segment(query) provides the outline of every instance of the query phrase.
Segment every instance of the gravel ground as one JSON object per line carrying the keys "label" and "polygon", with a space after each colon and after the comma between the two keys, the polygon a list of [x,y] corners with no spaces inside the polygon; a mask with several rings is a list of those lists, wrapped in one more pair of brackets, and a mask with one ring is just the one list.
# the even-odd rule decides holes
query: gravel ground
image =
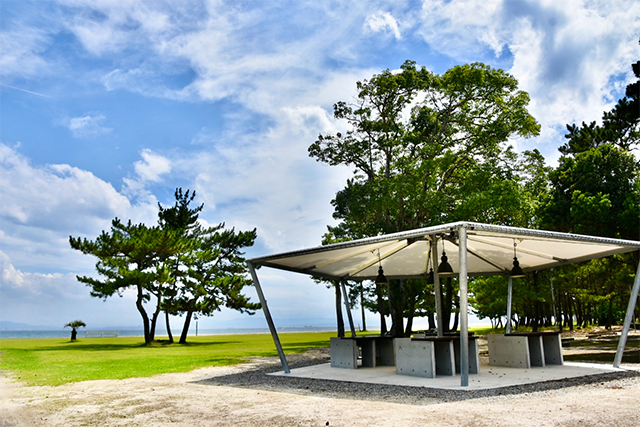
{"label": "gravel ground", "polygon": [[[213,377],[199,381],[200,384],[225,386],[242,387],[307,395],[311,394],[336,398],[394,402],[419,405],[440,402],[448,402],[496,396],[522,394],[595,384],[600,384],[611,381],[639,377],[640,372],[635,370],[607,373],[582,377],[482,390],[456,390],[356,383],[327,380],[298,378],[266,375],[268,373],[283,371],[279,359],[265,358],[256,361],[256,368],[226,375]],[[330,362],[328,349],[324,349],[316,349],[300,355],[288,355],[287,359],[291,369]]]}
{"label": "gravel ground", "polygon": [[[278,357],[256,359],[241,365],[198,369],[190,372],[158,375],[151,377],[79,382],[58,386],[28,387],[0,374],[0,427],[47,426],[73,427],[78,426],[236,426],[240,427],[269,426],[403,426],[506,426],[513,427],[546,426],[587,427],[604,426],[637,427],[640,423],[640,387],[639,364],[631,365],[637,370],[573,379],[479,391],[444,390],[410,387],[373,385],[264,375],[281,369]],[[328,361],[328,349],[316,349],[303,354],[287,356],[290,366],[294,368]],[[565,352],[588,354],[594,350],[577,346]]]}

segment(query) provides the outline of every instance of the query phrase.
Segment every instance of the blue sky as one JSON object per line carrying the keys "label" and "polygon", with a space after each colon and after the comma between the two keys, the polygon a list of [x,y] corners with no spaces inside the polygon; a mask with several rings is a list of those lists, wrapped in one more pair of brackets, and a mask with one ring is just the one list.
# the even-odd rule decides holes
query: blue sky
{"label": "blue sky", "polygon": [[[171,206],[176,186],[196,190],[199,203],[206,204],[200,218],[208,224],[223,222],[238,229],[258,229],[258,242],[246,253],[250,257],[318,245],[327,225],[333,223],[330,200],[343,185],[351,170],[318,164],[306,154],[318,134],[345,130],[345,124],[332,119],[332,104],[352,100],[356,82],[388,68],[397,69],[408,58],[439,74],[457,64],[480,61],[512,73],[531,97],[530,110],[543,127],[539,137],[511,142],[518,150],[538,148],[554,166],[567,123],[600,120],[603,112],[613,106],[633,77],[630,64],[640,59],[640,2],[612,0],[590,1],[476,0],[440,1],[250,1],[68,0],[54,1],[2,0],[0,12],[0,320],[58,326],[80,317],[91,327],[141,324],[130,293],[104,301],[91,298],[87,288],[77,282],[74,275],[93,274],[95,260],[69,249],[69,235],[95,238],[116,217],[155,224],[158,202]],[[277,325],[333,325],[333,293],[303,277],[264,269],[259,273]],[[265,326],[261,312],[251,318],[228,311],[200,321],[200,327]]]}

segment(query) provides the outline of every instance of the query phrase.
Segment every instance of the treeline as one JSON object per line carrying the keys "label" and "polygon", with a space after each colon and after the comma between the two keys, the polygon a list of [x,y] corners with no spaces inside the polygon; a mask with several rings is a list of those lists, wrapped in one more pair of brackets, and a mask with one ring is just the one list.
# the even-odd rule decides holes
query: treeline
{"label": "treeline", "polygon": [[[527,137],[538,135],[539,125],[527,110],[529,98],[511,75],[479,63],[457,66],[439,76],[407,60],[397,73],[387,70],[357,84],[356,101],[335,103],[334,118],[348,122],[349,132],[321,135],[309,148],[309,156],[330,165],[347,165],[355,172],[332,201],[337,226],[329,226],[323,244],[459,221],[472,221],[634,240],[640,240],[640,165],[633,153],[639,143],[640,84],[629,84],[625,95],[612,110],[604,113],[602,123],[568,124],[565,143],[558,142],[561,155],[557,168],[549,167],[537,149],[516,153],[508,143],[514,136]],[[512,319],[516,326],[545,327],[558,322],[563,327],[598,325],[610,326],[620,322],[638,261],[638,253],[630,253],[584,264],[527,274],[525,278],[515,280]],[[427,317],[430,328],[435,328],[435,291],[426,279],[395,282],[386,287],[370,283],[351,283],[351,302],[379,315],[382,332],[398,336],[410,334],[414,317]],[[489,318],[494,326],[503,326],[506,320],[507,277],[474,278],[469,282],[472,310],[481,318]],[[447,278],[440,283],[445,330],[455,330],[458,325],[459,303],[457,279]],[[336,288],[336,308],[339,331],[344,331],[340,313],[340,294]],[[640,62],[632,65],[635,75],[640,78]]]}

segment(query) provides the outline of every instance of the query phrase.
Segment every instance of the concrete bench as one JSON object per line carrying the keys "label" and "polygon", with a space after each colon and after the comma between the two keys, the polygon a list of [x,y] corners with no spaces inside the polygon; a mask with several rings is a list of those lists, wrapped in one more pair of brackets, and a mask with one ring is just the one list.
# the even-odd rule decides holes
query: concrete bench
{"label": "concrete bench", "polygon": [[[455,335],[448,335],[443,337],[430,336],[396,339],[396,372],[400,374],[433,378],[437,375],[452,376],[460,372],[460,337]],[[479,357],[477,341],[476,337],[469,337],[469,374],[479,374]]]}
{"label": "concrete bench", "polygon": [[100,337],[104,337],[105,335],[118,337],[119,335],[119,331],[84,331],[84,334],[85,338],[91,336]]}
{"label": "concrete bench", "polygon": [[414,340],[410,338],[395,338],[396,369],[397,375],[406,375],[430,378],[434,378],[436,374],[435,342],[431,340]]}
{"label": "concrete bench", "polygon": [[361,367],[395,366],[395,357],[394,338],[379,336],[368,336],[366,337],[334,337],[330,338],[330,348],[331,366],[333,367],[354,369],[358,367],[358,354],[362,355]]}
{"label": "concrete bench", "polygon": [[507,367],[520,368],[543,367],[547,365],[563,365],[563,360],[560,333],[556,332],[522,332],[524,333],[500,334],[489,334],[487,337],[488,342],[489,358],[490,365]]}

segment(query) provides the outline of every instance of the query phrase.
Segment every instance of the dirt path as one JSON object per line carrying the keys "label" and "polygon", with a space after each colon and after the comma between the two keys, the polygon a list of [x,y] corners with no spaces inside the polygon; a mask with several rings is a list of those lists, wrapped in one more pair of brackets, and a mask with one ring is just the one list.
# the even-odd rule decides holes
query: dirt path
{"label": "dirt path", "polygon": [[566,388],[515,395],[494,396],[454,402],[443,402],[439,399],[414,401],[408,398],[405,404],[399,396],[389,396],[389,401],[354,399],[332,396],[328,393],[307,392],[303,390],[261,389],[206,384],[202,380],[257,368],[264,360],[232,367],[205,368],[190,372],[120,380],[89,381],[54,387],[26,387],[0,376],[0,427],[17,426],[268,426],[410,426],[437,425],[442,426],[465,425],[490,426],[640,426],[640,377],[636,377]]}

